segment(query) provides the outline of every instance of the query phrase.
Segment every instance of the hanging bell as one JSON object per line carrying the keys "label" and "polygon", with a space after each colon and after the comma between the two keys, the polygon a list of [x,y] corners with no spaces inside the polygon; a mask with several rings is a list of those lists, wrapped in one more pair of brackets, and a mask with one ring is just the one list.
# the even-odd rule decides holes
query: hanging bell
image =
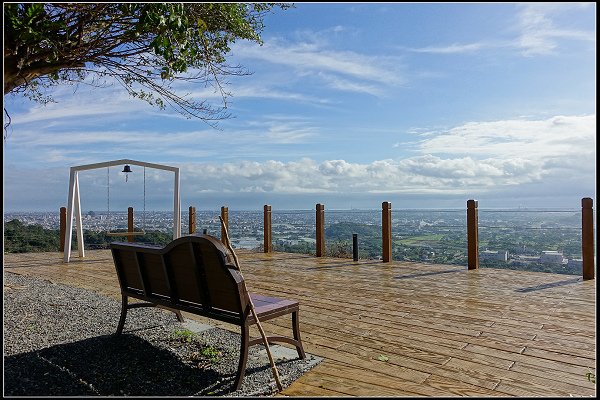
{"label": "hanging bell", "polygon": [[132,172],[130,167],[129,165],[125,165],[123,171],[120,171],[126,174],[126,183],[128,180],[128,173]]}

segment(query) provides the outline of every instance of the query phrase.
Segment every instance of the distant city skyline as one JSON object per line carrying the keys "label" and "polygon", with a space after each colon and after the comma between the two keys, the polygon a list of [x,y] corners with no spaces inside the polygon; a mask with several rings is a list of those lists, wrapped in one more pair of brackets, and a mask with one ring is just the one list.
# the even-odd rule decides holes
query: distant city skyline
{"label": "distant city skyline", "polygon": [[[480,229],[480,260],[484,263],[501,261],[503,265],[526,269],[530,267],[546,269],[549,264],[554,265],[553,272],[577,274],[581,272],[581,213],[576,210],[516,212],[485,210],[479,213],[478,225]],[[399,210],[393,211],[392,234],[399,259],[424,260],[440,263],[466,263],[466,223],[464,210]],[[326,210],[325,215],[325,233],[329,244],[344,242],[346,247],[350,246],[351,235],[358,232],[364,257],[380,258],[381,210],[358,211],[338,210]],[[275,209],[272,214],[272,239],[280,251],[309,252],[315,248],[315,213],[311,210],[287,212]],[[263,244],[263,210],[243,211],[229,209],[230,237],[234,246],[255,249]],[[138,212],[134,222],[134,227],[147,233],[159,231],[167,235],[161,238],[155,236],[153,240],[168,242],[172,233],[173,215],[170,211],[158,212],[145,212],[143,218]],[[127,229],[127,213],[109,214],[102,211],[93,215],[86,213],[82,216],[84,232],[103,232]],[[5,223],[17,218],[23,225],[40,225],[46,229],[59,229],[60,221],[58,212],[25,212],[21,213],[5,213]],[[196,210],[196,230],[219,236],[221,229],[218,210],[202,211]],[[101,236],[93,236],[88,233],[87,246],[96,248],[106,241]],[[182,232],[188,232],[187,212],[183,212],[181,218]],[[8,243],[18,238],[9,234]]]}
{"label": "distant city skyline", "polygon": [[[262,47],[239,40],[232,47],[230,63],[241,64],[254,74],[231,79],[227,89],[233,96],[228,103],[232,119],[222,121],[218,131],[199,121],[186,119],[170,110],[161,111],[128,96],[118,85],[102,88],[61,86],[53,94],[56,102],[42,106],[18,95],[5,95],[5,108],[11,119],[3,147],[4,211],[54,211],[67,204],[69,167],[124,158],[176,166],[181,169],[181,206],[211,211],[225,205],[238,210],[258,210],[266,203],[279,210],[312,209],[320,202],[328,209],[380,209],[382,201],[392,201],[392,208],[464,208],[468,199],[477,199],[481,208],[578,208],[582,197],[596,197],[596,3],[299,3],[293,8],[266,16]],[[110,198],[107,194],[107,170],[90,171],[80,174],[82,210],[125,210],[129,205],[140,211],[144,205],[143,171],[135,166],[126,183],[120,167],[110,168]],[[146,210],[172,210],[172,179],[166,172],[146,171]],[[205,88],[183,87],[181,91],[219,103],[219,95]]]}

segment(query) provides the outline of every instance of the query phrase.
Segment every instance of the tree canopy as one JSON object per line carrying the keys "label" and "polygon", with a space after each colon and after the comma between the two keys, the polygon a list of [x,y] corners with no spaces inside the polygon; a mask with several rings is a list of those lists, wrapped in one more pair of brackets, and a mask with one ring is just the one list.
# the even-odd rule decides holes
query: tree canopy
{"label": "tree canopy", "polygon": [[[228,65],[226,58],[231,46],[238,38],[262,44],[261,36],[265,14],[276,8],[286,9],[291,5],[280,3],[4,3],[4,93],[21,93],[34,100],[44,103],[52,101],[51,90],[55,85],[84,83],[102,86],[114,78],[132,95],[162,109],[168,105],[187,117],[197,117],[211,124],[220,119],[226,118],[227,98],[223,80],[227,76],[248,74],[241,66]],[[194,82],[213,87],[220,93],[223,103],[216,107],[202,99],[198,100],[176,91],[173,84],[178,81]]]}

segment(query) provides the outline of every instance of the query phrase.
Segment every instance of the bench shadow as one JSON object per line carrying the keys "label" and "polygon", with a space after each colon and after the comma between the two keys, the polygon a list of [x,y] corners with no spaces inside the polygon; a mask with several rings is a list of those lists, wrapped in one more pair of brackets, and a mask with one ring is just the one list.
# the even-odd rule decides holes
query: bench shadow
{"label": "bench shadow", "polygon": [[[134,335],[124,334],[119,336],[105,335],[70,343],[57,345],[35,351],[4,357],[4,394],[8,396],[184,396],[224,393],[230,390],[233,382],[233,376],[225,376],[208,369],[201,369],[191,364],[186,364],[169,351],[157,347]],[[205,394],[207,388],[212,388],[210,392]]]}

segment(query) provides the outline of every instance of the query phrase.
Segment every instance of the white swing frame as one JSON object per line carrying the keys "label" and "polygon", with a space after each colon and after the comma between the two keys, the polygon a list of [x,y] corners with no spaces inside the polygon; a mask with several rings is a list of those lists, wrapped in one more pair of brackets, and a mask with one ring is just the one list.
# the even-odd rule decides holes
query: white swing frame
{"label": "white swing frame", "polygon": [[64,262],[69,264],[71,255],[73,227],[73,217],[75,217],[77,236],[77,245],[79,257],[84,259],[85,255],[83,233],[79,187],[79,172],[82,171],[127,164],[169,171],[174,172],[174,187],[173,210],[173,241],[181,236],[181,216],[180,193],[180,173],[179,168],[170,166],[127,159],[110,161],[70,167],[69,193],[68,197],[67,216],[67,223],[65,235]]}

